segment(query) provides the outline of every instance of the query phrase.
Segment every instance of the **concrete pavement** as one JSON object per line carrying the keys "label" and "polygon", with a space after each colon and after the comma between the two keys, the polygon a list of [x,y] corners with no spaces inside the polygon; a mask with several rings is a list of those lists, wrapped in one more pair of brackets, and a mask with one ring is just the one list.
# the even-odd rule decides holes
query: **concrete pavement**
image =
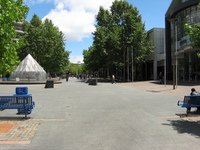
{"label": "concrete pavement", "polygon": [[[100,83],[96,86],[91,86],[79,80],[70,78],[68,83],[63,80],[63,83],[54,85],[54,88],[49,88],[45,89],[43,85],[28,85],[29,91],[33,96],[36,106],[33,110],[29,120],[22,120],[22,116],[15,115],[17,110],[5,110],[0,112],[0,125],[5,123],[16,124],[9,132],[0,134],[0,150],[42,150],[46,149],[51,150],[161,150],[179,150],[196,149],[200,148],[200,134],[199,127],[198,114],[193,114],[188,117],[184,117],[185,109],[175,105],[185,94],[179,96],[173,95],[175,90],[171,91],[164,88],[157,84],[148,82],[126,83],[115,84],[107,83]],[[16,85],[0,85],[1,95],[10,95],[14,94]],[[184,91],[190,92],[190,87]],[[25,85],[18,85],[21,86],[27,86]]]}
{"label": "concrete pavement", "polygon": [[152,80],[152,81],[133,82],[125,83],[120,83],[120,84],[128,86],[137,88],[143,90],[147,92],[154,92],[161,93],[177,97],[181,99],[183,99],[183,96],[186,95],[190,95],[191,89],[191,88],[195,88],[196,90],[200,92],[200,82],[193,82],[195,81],[187,82],[182,82],[177,85],[175,89],[173,89],[173,85],[171,81],[167,81],[167,84],[159,84],[158,81],[156,81]]}

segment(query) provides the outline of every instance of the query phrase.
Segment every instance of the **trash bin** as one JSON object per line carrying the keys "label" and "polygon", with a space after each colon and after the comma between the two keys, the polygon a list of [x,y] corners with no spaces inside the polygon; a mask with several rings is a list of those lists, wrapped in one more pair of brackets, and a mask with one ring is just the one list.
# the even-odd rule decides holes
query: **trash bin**
{"label": "trash bin", "polygon": [[47,80],[45,86],[45,88],[54,88],[54,81],[52,80]]}
{"label": "trash bin", "polygon": [[97,79],[91,79],[88,85],[97,85]]}

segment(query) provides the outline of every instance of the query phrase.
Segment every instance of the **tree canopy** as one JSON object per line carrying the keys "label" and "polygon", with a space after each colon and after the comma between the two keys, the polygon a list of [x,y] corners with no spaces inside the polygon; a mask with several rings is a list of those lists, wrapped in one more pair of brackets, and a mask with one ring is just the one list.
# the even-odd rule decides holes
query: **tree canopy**
{"label": "tree canopy", "polygon": [[[190,26],[192,25],[185,24],[184,28],[185,26],[185,33],[189,35],[192,43],[191,46],[194,48],[200,48],[200,25],[196,25]],[[197,54],[198,58],[200,58],[200,54],[198,51]]]}
{"label": "tree canopy", "polygon": [[187,24],[185,26],[186,35],[187,33],[189,35],[192,42],[191,46],[194,48],[200,48],[200,25],[196,25],[192,26]]}
{"label": "tree canopy", "polygon": [[16,34],[17,35],[15,30],[14,25],[16,22],[21,22],[25,19],[29,9],[26,5],[23,5],[23,0],[0,0],[0,64],[1,68],[0,72],[4,75],[3,76],[7,74],[7,73],[11,73],[16,65],[19,63],[18,59],[18,55],[16,51],[21,45],[22,43],[22,41],[14,42],[13,39],[16,38]]}
{"label": "tree canopy", "polygon": [[19,55],[21,60],[28,54],[30,53],[44,69],[47,72],[51,74],[60,73],[65,73],[67,67],[69,63],[69,52],[65,50],[65,38],[63,33],[55,26],[54,25],[52,21],[46,18],[43,22],[35,13],[30,22],[31,23],[27,22],[24,23],[24,27],[26,32],[23,37],[24,41],[25,41],[23,47],[20,49],[18,49]]}
{"label": "tree canopy", "polygon": [[[200,25],[196,24],[195,25],[185,24],[184,27],[185,30],[185,34],[189,35],[192,43],[191,46],[194,48],[200,48]],[[200,53],[197,53],[197,55],[200,59]],[[200,2],[198,5],[198,8],[200,8]]]}
{"label": "tree canopy", "polygon": [[[96,31],[93,33],[94,37],[93,45],[87,50],[83,51],[85,67],[91,71],[108,70],[112,73],[123,72],[123,76],[125,76],[126,69],[130,67],[131,63],[132,63],[136,66],[137,63],[142,63],[146,61],[146,57],[152,53],[152,46],[150,42],[147,37],[147,33],[144,27],[145,26],[142,22],[142,18],[138,11],[136,7],[134,7],[130,4],[124,0],[115,0],[109,10],[107,10],[102,7],[101,6],[98,13],[96,16]],[[133,62],[129,61],[133,59]]]}

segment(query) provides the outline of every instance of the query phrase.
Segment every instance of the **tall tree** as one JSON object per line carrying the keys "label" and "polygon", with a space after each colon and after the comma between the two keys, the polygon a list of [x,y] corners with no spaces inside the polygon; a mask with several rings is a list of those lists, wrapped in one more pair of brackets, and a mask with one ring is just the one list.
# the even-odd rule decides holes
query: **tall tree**
{"label": "tall tree", "polygon": [[[126,70],[128,69],[133,62],[129,61],[133,58],[134,64],[141,63],[145,62],[147,56],[149,56],[152,52],[153,47],[147,38],[147,34],[140,14],[136,7],[134,7],[130,4],[124,0],[115,0],[111,6],[110,11],[100,7],[99,11],[96,18],[97,22],[96,27],[96,31],[92,34],[94,34],[94,38],[93,47],[92,51],[86,56],[85,60],[89,59],[99,59],[94,61],[87,61],[87,63],[97,63],[99,64],[95,67],[96,71],[102,69],[110,70],[111,73],[115,73],[121,71],[123,72],[123,77],[125,77]],[[90,66],[92,65],[87,65]]]}
{"label": "tall tree", "polygon": [[46,71],[51,74],[59,73],[63,72],[66,68],[69,62],[69,52],[65,50],[65,38],[63,33],[55,26],[54,25],[52,21],[48,19],[45,19],[42,23],[42,21],[35,13],[30,22],[25,22],[24,27],[26,31],[24,38],[25,43],[23,47],[19,50],[20,58],[23,59],[29,52],[45,70]]}
{"label": "tall tree", "polygon": [[64,41],[65,41],[64,35],[63,33],[59,31],[59,29],[55,26],[54,25],[52,21],[48,19],[45,19],[43,25],[43,40],[41,40],[43,44],[41,50],[42,56],[40,56],[41,66],[43,63],[43,65],[46,70],[47,71],[51,73],[56,73],[60,72],[61,66],[63,59],[63,54],[65,50],[64,44],[65,45]]}
{"label": "tall tree", "polygon": [[17,35],[14,27],[14,23],[17,22],[22,22],[25,18],[29,9],[28,8],[26,5],[23,5],[23,0],[0,0],[0,32],[0,64],[1,68],[0,72],[5,75],[5,74],[10,73],[13,71],[14,67],[15,66],[19,63],[18,58],[18,56],[16,50],[18,48],[21,46],[21,41],[15,42],[13,40],[16,36]]}
{"label": "tall tree", "polygon": [[18,51],[20,59],[22,60],[24,59],[26,55],[30,53],[33,57],[35,59],[38,61],[39,61],[39,59],[38,57],[43,54],[41,54],[43,43],[43,27],[42,20],[35,14],[34,14],[30,22],[24,21],[23,25],[24,27],[25,32],[23,37],[24,43],[23,47],[21,47]]}

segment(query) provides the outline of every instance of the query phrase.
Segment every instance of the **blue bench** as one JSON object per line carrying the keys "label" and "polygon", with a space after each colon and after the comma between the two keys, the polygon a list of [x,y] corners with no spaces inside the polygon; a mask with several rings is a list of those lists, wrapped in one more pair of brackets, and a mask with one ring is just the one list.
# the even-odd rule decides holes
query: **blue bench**
{"label": "blue bench", "polygon": [[189,96],[184,96],[184,100],[182,101],[178,101],[177,105],[183,107],[187,108],[186,109],[186,117],[190,111],[192,107],[198,107],[196,108],[200,107],[200,95],[187,95]]}
{"label": "blue bench", "polygon": [[27,119],[28,118],[27,115],[31,114],[32,110],[35,106],[35,102],[32,100],[32,96],[31,94],[27,94],[28,90],[28,88],[26,87],[17,87],[16,90],[16,94],[15,94],[11,96],[0,96],[0,108],[1,110],[8,109],[17,109],[18,111],[17,115],[18,114],[25,114],[25,118]]}
{"label": "blue bench", "polygon": [[10,77],[6,78],[4,76],[3,81],[10,81],[12,79]]}

